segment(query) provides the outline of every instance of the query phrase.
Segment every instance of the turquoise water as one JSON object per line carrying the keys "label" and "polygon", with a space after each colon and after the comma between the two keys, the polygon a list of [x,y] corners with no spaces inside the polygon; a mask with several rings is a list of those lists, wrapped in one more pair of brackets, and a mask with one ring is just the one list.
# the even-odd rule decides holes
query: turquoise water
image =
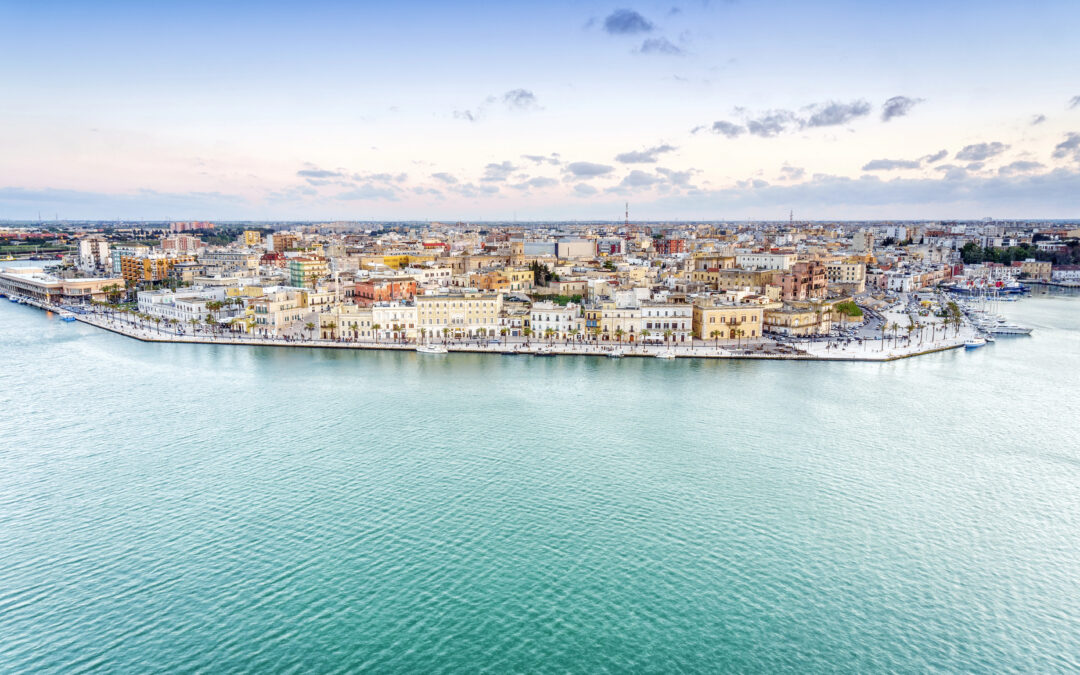
{"label": "turquoise water", "polygon": [[869,671],[1062,671],[1080,666],[1080,298],[1054,295],[1012,304],[1006,313],[1037,328],[1033,337],[891,363],[812,363],[510,357],[144,344],[0,300],[0,672],[340,672]]}

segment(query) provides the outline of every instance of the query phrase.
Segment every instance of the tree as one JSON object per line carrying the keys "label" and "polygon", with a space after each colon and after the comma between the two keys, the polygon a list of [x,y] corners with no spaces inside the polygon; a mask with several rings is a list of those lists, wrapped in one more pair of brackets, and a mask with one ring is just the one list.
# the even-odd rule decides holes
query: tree
{"label": "tree", "polygon": [[154,317],[153,321],[154,321],[157,332],[160,334],[160,325],[162,321],[162,317]]}
{"label": "tree", "polygon": [[331,321],[326,325],[330,333],[330,340],[336,339],[335,332],[338,326],[336,322]]}
{"label": "tree", "polygon": [[650,336],[652,332],[646,329],[641,331],[640,335],[641,335],[642,340],[644,340]]}
{"label": "tree", "polygon": [[736,330],[736,334],[738,339],[738,345],[741,349],[741,340],[745,333],[745,331],[741,328],[740,328]]}
{"label": "tree", "polygon": [[200,322],[197,318],[193,318],[188,321],[192,328],[192,334],[194,335]]}
{"label": "tree", "polygon": [[711,330],[710,337],[714,338],[714,347],[718,347],[718,338],[722,335],[722,331],[718,329]]}
{"label": "tree", "polygon": [[578,328],[574,328],[569,331],[570,338],[576,340],[577,335],[578,336],[580,332]]}
{"label": "tree", "polygon": [[379,332],[378,332],[381,328],[380,324],[377,323],[372,325],[372,329],[374,333],[375,337],[375,341],[378,342],[379,340]]}
{"label": "tree", "polygon": [[204,321],[210,329],[212,334],[214,332],[217,326],[218,322],[216,318],[209,313]]}
{"label": "tree", "polygon": [[308,332],[310,340],[312,332],[316,329],[316,324],[310,322],[304,323],[304,329]]}
{"label": "tree", "polygon": [[614,334],[615,336],[617,341],[621,343],[624,332],[622,328],[620,327],[615,329]]}
{"label": "tree", "polygon": [[664,334],[665,343],[667,344],[670,340],[674,332],[670,329],[665,329],[663,334]]}

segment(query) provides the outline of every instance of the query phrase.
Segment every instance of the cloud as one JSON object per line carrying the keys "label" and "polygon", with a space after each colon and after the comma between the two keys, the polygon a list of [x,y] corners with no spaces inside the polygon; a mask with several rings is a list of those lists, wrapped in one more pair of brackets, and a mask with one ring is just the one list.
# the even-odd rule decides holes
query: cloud
{"label": "cloud", "polygon": [[1046,121],[1046,116],[1042,114],[1038,114],[1032,117],[1030,124],[1032,126],[1036,126]]}
{"label": "cloud", "polygon": [[1080,133],[1071,132],[1066,135],[1066,140],[1056,145],[1052,157],[1056,159],[1062,159],[1067,158],[1071,155],[1074,160],[1080,161]]}
{"label": "cloud", "polygon": [[650,32],[654,29],[654,25],[637,12],[629,9],[617,9],[604,19],[603,27],[606,32],[613,35],[627,35]]}
{"label": "cloud", "polygon": [[1072,109],[1077,108],[1080,104],[1080,94],[1071,98],[1067,104],[1067,109]]}
{"label": "cloud", "polygon": [[369,183],[365,183],[352,189],[334,195],[334,199],[345,200],[378,200],[397,201],[397,195],[394,190]]}
{"label": "cloud", "polygon": [[458,183],[459,181],[456,177],[448,173],[444,172],[439,172],[431,175],[431,177],[444,183],[448,185],[453,185]]}
{"label": "cloud", "polygon": [[346,174],[340,171],[333,171],[314,168],[309,169],[302,169],[297,172],[297,176],[305,178],[321,179],[334,178],[345,178]]}
{"label": "cloud", "polygon": [[979,143],[966,146],[956,153],[955,158],[962,161],[984,161],[1002,153],[1007,150],[1010,146],[999,142],[992,142],[990,143]]}
{"label": "cloud", "polygon": [[1030,173],[1044,169],[1045,167],[1042,163],[1031,161],[1026,161],[1020,160],[999,168],[997,173],[1002,176],[1006,176],[1024,173]]}
{"label": "cloud", "polygon": [[647,54],[683,55],[684,51],[676,45],[670,42],[667,38],[660,37],[646,39],[637,50],[638,53]]}
{"label": "cloud", "polygon": [[771,111],[755,119],[747,119],[746,124],[747,130],[750,134],[764,138],[768,138],[776,136],[783,132],[792,124],[797,121],[795,115],[789,111]]}
{"label": "cloud", "polygon": [[598,193],[598,189],[586,183],[580,183],[574,186],[574,192],[580,196],[591,196]]}
{"label": "cloud", "polygon": [[921,162],[918,160],[903,160],[881,159],[876,159],[865,164],[862,168],[863,171],[889,171],[903,169],[917,169],[921,167]]}
{"label": "cloud", "polygon": [[948,155],[948,151],[944,149],[930,155],[924,156],[919,160],[928,164],[932,164],[937,162],[943,159]]}
{"label": "cloud", "polygon": [[490,163],[486,165],[484,175],[481,179],[482,182],[504,182],[511,174],[519,168],[508,161],[504,161],[500,163]]}
{"label": "cloud", "polygon": [[726,121],[715,121],[710,128],[711,132],[730,138],[734,138],[748,131],[745,127]]}
{"label": "cloud", "polygon": [[962,180],[968,177],[968,171],[963,167],[949,164],[947,165],[942,165],[935,168],[936,171],[943,173],[945,180]]}
{"label": "cloud", "polygon": [[575,177],[587,179],[605,175],[611,173],[615,167],[596,163],[588,162],[573,162],[565,166],[564,171]]}
{"label": "cloud", "polygon": [[795,181],[802,179],[805,175],[805,169],[800,167],[795,167],[786,165],[780,168],[781,175],[780,180]]}
{"label": "cloud", "polygon": [[521,89],[515,89],[507,92],[502,96],[502,101],[512,110],[534,110],[540,108],[537,98],[532,91]]}
{"label": "cloud", "polygon": [[618,184],[622,187],[640,188],[652,186],[662,181],[662,179],[652,174],[639,170],[633,170]]}
{"label": "cloud", "polygon": [[622,153],[616,156],[615,160],[621,163],[629,164],[640,163],[656,163],[660,154],[671,152],[676,150],[677,148],[668,144],[664,144],[641,151],[633,151]]}
{"label": "cloud", "polygon": [[682,171],[677,171],[661,167],[656,167],[656,173],[664,176],[671,185],[676,187],[692,189],[694,187],[689,183],[695,171],[694,170]]}
{"label": "cloud", "polygon": [[498,186],[492,185],[482,185],[478,186],[471,183],[465,183],[450,186],[446,189],[467,198],[472,198],[472,199],[495,195],[500,192]]}
{"label": "cloud", "polygon": [[534,189],[532,188],[540,189],[552,187],[558,184],[557,179],[546,177],[534,177],[519,183],[511,185],[514,189],[523,190]]}
{"label": "cloud", "polygon": [[533,155],[521,155],[522,158],[533,162],[538,165],[545,164],[556,166],[562,165],[558,153],[551,153],[551,156]]}
{"label": "cloud", "polygon": [[475,113],[469,110],[453,110],[453,117],[456,119],[460,119],[475,123],[480,117],[480,111],[475,112]]}
{"label": "cloud", "polygon": [[805,108],[812,114],[802,123],[808,127],[825,127],[845,124],[855,119],[868,115],[871,110],[870,104],[862,99],[848,103],[831,102],[824,104],[818,104]]}
{"label": "cloud", "polygon": [[894,118],[906,116],[911,109],[916,105],[924,101],[924,99],[918,98],[912,98],[904,96],[894,96],[886,101],[883,105],[881,120],[887,122]]}

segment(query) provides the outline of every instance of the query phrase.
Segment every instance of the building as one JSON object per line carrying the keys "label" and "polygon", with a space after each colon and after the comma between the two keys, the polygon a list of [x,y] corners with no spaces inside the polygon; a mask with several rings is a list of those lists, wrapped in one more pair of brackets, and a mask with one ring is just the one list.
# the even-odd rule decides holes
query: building
{"label": "building", "polygon": [[692,338],[693,320],[693,305],[666,303],[646,302],[642,304],[641,330],[644,342],[685,342],[688,338]]}
{"label": "building", "polygon": [[706,283],[716,290],[749,288],[758,292],[763,292],[766,286],[778,283],[782,272],[778,270],[748,270],[736,268],[726,269],[711,268],[706,270],[694,270],[691,274],[691,281]]}
{"label": "building", "polygon": [[686,240],[679,238],[667,238],[658,240],[654,243],[654,248],[656,252],[662,255],[672,255],[686,252]]}
{"label": "building", "polygon": [[[213,316],[218,323],[226,323],[235,317],[242,315],[244,311],[242,300],[227,299],[225,288],[192,287],[177,291],[167,289],[138,292],[138,312],[167,321],[175,321],[178,325],[205,321],[208,316]],[[222,308],[210,309],[207,305],[212,302],[223,302]]]}
{"label": "building", "polygon": [[309,314],[306,303],[306,297],[302,289],[287,287],[269,287],[264,289],[262,296],[248,300],[250,332],[257,335],[268,336],[279,335],[300,325]]}
{"label": "building", "polygon": [[161,239],[161,250],[168,252],[193,254],[207,245],[204,242],[196,237],[188,234],[176,234]]}
{"label": "building", "polygon": [[573,302],[563,306],[550,302],[538,302],[533,304],[530,313],[530,328],[533,334],[538,337],[546,337],[550,336],[561,339],[565,339],[580,332],[582,327],[580,323],[581,307]]}
{"label": "building", "polygon": [[763,318],[764,309],[761,305],[741,304],[730,304],[715,296],[709,296],[695,300],[693,307],[692,329],[694,337],[700,339],[751,339],[761,337],[764,323]]}
{"label": "building", "polygon": [[752,253],[737,254],[735,258],[737,267],[749,270],[788,270],[796,263],[797,255],[793,253],[758,252]]}
{"label": "building", "polygon": [[319,280],[329,276],[329,269],[325,258],[318,256],[299,256],[288,259],[288,267],[290,278],[290,285],[299,288],[313,288]]}
{"label": "building", "polygon": [[258,247],[262,242],[262,236],[259,231],[251,230],[245,230],[243,233],[242,238],[244,246],[249,247]]}
{"label": "building", "polygon": [[792,305],[786,304],[781,307],[766,309],[764,313],[764,323],[767,331],[789,336],[823,335],[830,332],[832,325],[832,312],[831,307],[823,305],[816,306],[806,303],[799,305]]}
{"label": "building", "polygon": [[270,242],[272,251],[282,253],[296,247],[299,240],[298,235],[290,233],[275,233],[271,235]]}
{"label": "building", "polygon": [[64,279],[50,274],[39,268],[0,268],[0,292],[10,296],[20,296],[47,303],[58,304],[84,304],[91,301],[106,301],[108,290],[123,288],[123,279],[101,277]]}
{"label": "building", "polygon": [[1020,269],[1021,277],[1028,279],[1049,280],[1052,275],[1052,264],[1048,261],[1037,261],[1033,259],[1029,259],[1019,263]]}
{"label": "building", "polygon": [[866,265],[861,262],[844,262],[834,261],[826,263],[825,267],[827,280],[831,284],[840,286],[844,291],[854,294],[864,293],[866,286]]}
{"label": "building", "polygon": [[170,224],[170,231],[174,233],[181,233],[191,231],[211,230],[215,229],[215,225],[209,222],[195,221],[189,222],[175,222]]}
{"label": "building", "polygon": [[111,255],[108,242],[103,238],[95,237],[79,240],[78,267],[83,272],[90,273],[101,271],[112,271]]}
{"label": "building", "polygon": [[411,299],[416,296],[417,288],[416,280],[410,276],[396,276],[392,277],[379,277],[361,278],[356,281],[353,296],[356,304],[363,307],[367,307],[377,303]]}
{"label": "building", "polygon": [[874,234],[871,230],[863,229],[855,233],[852,240],[852,248],[855,253],[862,255],[873,255],[875,242]]}
{"label": "building", "polygon": [[499,319],[502,306],[502,294],[493,292],[466,291],[459,293],[451,293],[416,296],[417,324],[421,336],[440,336],[444,335],[454,338],[479,337],[497,337],[500,326]]}
{"label": "building", "polygon": [[195,260],[192,255],[176,255],[150,254],[143,256],[122,256],[121,261],[121,275],[127,283],[134,285],[145,282],[152,282],[166,280],[173,266],[180,262],[191,262]]}
{"label": "building", "polygon": [[788,301],[797,300],[820,299],[825,297],[827,292],[827,277],[825,266],[817,261],[795,263],[788,272],[781,277],[782,298]]}
{"label": "building", "polygon": [[596,244],[594,240],[588,239],[581,239],[566,238],[558,240],[556,247],[556,254],[559,259],[587,259],[596,257]]}

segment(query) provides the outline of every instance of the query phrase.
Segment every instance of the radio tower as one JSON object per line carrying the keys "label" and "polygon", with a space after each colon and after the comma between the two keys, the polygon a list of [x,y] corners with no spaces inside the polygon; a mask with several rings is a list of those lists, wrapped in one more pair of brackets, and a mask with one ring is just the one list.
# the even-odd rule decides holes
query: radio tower
{"label": "radio tower", "polygon": [[793,226],[793,209],[792,209],[789,214],[789,226]]}
{"label": "radio tower", "polygon": [[628,202],[626,202],[625,205],[625,227],[628,234],[630,233],[629,223],[628,208]]}

